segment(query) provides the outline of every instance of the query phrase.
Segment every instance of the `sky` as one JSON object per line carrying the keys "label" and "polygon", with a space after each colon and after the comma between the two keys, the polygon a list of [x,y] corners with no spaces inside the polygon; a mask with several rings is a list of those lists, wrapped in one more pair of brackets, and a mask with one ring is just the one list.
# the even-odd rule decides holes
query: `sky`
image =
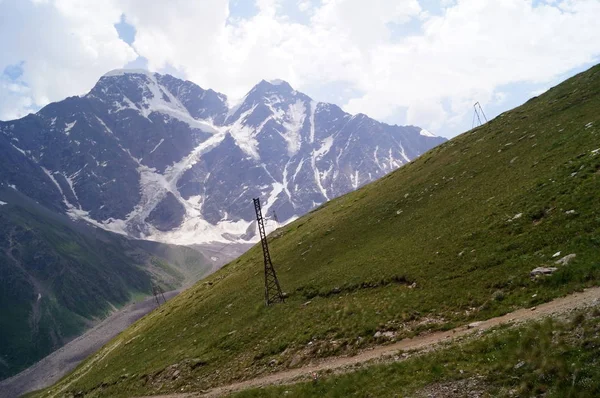
{"label": "sky", "polygon": [[0,120],[11,120],[37,111],[46,104],[89,91],[101,76],[110,70],[122,68],[143,68],[184,78],[227,95],[232,103],[239,100],[260,80],[283,79],[315,100],[334,103],[351,113],[363,113],[387,123],[417,125],[449,138],[470,129],[473,121],[473,104],[478,101],[490,119],[557,84],[561,81],[600,62],[600,0],[220,0],[0,0]]}

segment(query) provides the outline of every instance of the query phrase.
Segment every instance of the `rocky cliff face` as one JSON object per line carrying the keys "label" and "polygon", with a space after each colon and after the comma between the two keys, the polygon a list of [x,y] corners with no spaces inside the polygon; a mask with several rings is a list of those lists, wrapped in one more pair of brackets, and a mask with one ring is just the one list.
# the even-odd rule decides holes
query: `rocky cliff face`
{"label": "rocky cliff face", "polygon": [[445,140],[414,126],[392,126],[378,122],[364,115],[350,115],[335,105],[315,102],[283,81],[263,81],[256,85],[236,107],[228,108],[226,96],[170,76],[138,71],[114,71],[102,77],[88,94],[48,105],[37,113],[18,120],[0,123],[0,183],[18,190],[54,210],[67,213],[106,229],[134,236],[184,244],[249,239],[254,235],[252,197],[261,197],[264,211],[272,220],[274,211],[280,223],[300,216],[321,203],[357,188],[386,174]]}

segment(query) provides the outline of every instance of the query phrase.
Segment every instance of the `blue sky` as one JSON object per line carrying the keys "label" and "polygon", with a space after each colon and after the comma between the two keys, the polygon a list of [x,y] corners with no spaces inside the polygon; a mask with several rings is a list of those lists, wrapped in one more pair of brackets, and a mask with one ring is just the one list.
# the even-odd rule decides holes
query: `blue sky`
{"label": "blue sky", "polygon": [[54,0],[0,0],[0,15],[9,16],[0,26],[0,119],[16,118],[37,110],[47,103],[87,92],[103,73],[116,68],[142,68],[174,75],[227,94],[234,103],[261,79],[283,79],[316,100],[335,103],[352,113],[364,113],[388,123],[419,125],[437,134],[451,137],[471,128],[474,101],[479,101],[490,118],[523,102],[565,79],[599,62],[600,0],[369,0],[202,0],[173,0],[166,5],[158,0],[73,0],[69,2]]}

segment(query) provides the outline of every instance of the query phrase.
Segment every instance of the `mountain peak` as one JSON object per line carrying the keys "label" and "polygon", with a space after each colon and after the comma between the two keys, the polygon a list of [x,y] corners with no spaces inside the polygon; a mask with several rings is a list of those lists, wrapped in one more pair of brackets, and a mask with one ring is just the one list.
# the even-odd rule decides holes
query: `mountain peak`
{"label": "mountain peak", "polygon": [[274,80],[269,80],[268,83],[275,86],[284,85],[288,85],[289,87],[289,83],[281,79],[272,79]]}
{"label": "mountain peak", "polygon": [[292,93],[295,91],[289,83],[283,80],[279,79],[272,80],[268,81],[263,79],[250,91],[253,92],[259,91],[264,93],[267,92],[279,92]]}
{"label": "mountain peak", "polygon": [[145,69],[116,69],[111,71],[110,71],[102,76],[103,77],[114,77],[121,76],[129,74],[134,74],[151,76],[155,74]]}

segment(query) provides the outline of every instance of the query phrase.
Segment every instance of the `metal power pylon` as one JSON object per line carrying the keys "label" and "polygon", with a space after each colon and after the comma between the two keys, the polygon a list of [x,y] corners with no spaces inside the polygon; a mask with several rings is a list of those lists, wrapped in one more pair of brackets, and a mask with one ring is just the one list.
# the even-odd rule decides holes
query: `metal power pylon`
{"label": "metal power pylon", "polygon": [[163,304],[166,303],[166,298],[165,300],[164,292],[160,286],[156,285],[153,284],[152,287],[153,294],[154,296],[158,307],[161,305],[160,300],[161,297],[162,299]]}
{"label": "metal power pylon", "polygon": [[488,122],[488,121],[479,102],[474,103],[474,114],[473,119],[472,128],[476,127],[476,121],[478,122],[477,126],[479,126],[483,124],[481,118],[482,116],[486,123]]}
{"label": "metal power pylon", "polygon": [[265,289],[265,305],[268,306],[275,303],[284,302],[284,297],[272,263],[269,251],[260,202],[259,198],[253,199],[261,242],[263,251],[264,259]]}

